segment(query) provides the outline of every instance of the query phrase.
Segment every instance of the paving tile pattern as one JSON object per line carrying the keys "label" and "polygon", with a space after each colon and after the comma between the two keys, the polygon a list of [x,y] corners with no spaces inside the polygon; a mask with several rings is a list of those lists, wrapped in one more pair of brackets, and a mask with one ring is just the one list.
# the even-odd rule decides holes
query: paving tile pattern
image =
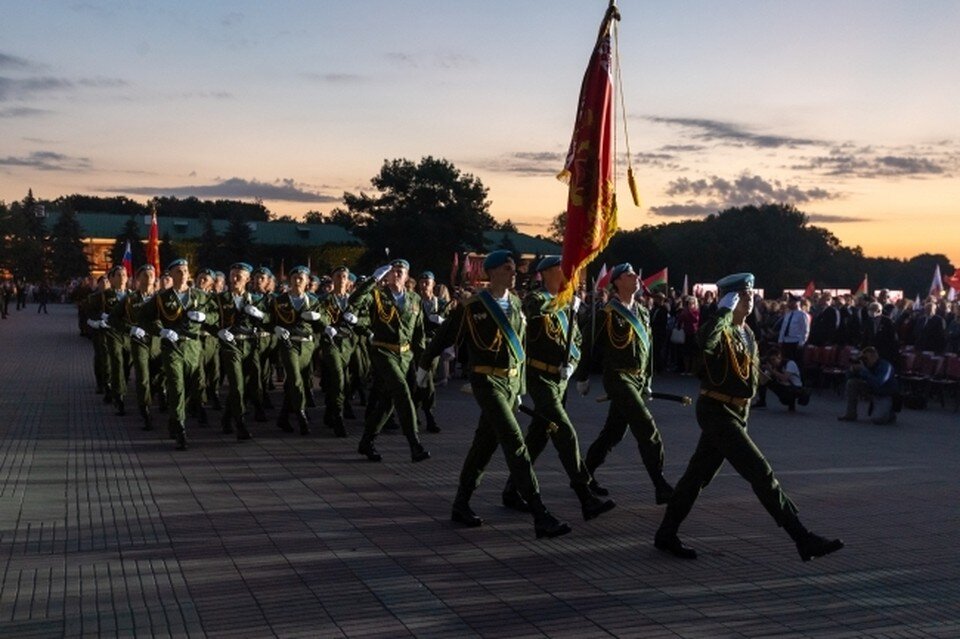
{"label": "paving tile pattern", "polygon": [[[960,505],[960,417],[947,408],[905,413],[894,428],[836,422],[840,399],[829,390],[819,390],[810,406],[791,416],[775,405],[751,417],[751,431],[812,530],[845,538],[848,547],[829,558],[802,564],[788,537],[772,523],[744,482],[726,466],[701,497],[680,533],[701,555],[696,562],[675,561],[652,548],[651,539],[661,516],[629,433],[597,475],[618,502],[617,510],[585,523],[554,451],[548,448],[537,466],[545,503],[575,529],[562,539],[536,541],[529,517],[503,509],[498,502],[506,465],[496,456],[472,504],[487,523],[479,529],[459,529],[447,519],[457,477],[478,413],[458,381],[440,389],[438,415],[443,433],[423,435],[433,460],[411,465],[402,436],[386,433],[378,443],[385,463],[369,464],[354,452],[361,422],[348,422],[351,439],[337,440],[318,422],[310,438],[282,434],[270,424],[255,424],[253,441],[241,444],[211,428],[189,424],[191,450],[177,453],[161,433],[143,433],[136,415],[120,418],[93,393],[91,344],[78,336],[71,307],[51,305],[49,317],[21,311],[0,326],[0,636],[367,637],[960,637]],[[679,478],[697,439],[693,409],[656,402],[653,408],[666,444],[668,479]],[[606,405],[574,395],[569,407],[585,448],[601,427]],[[672,392],[695,393],[694,380],[665,376],[656,386]]]}

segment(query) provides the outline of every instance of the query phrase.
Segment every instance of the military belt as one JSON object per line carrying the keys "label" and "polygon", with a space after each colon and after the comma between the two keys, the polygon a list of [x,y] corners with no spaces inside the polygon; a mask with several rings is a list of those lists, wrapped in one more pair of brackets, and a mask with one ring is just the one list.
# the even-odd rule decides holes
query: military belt
{"label": "military belt", "polygon": [[560,373],[560,367],[551,365],[545,362],[532,358],[527,358],[528,365],[532,368],[552,374],[559,375]]}
{"label": "military belt", "polygon": [[242,334],[234,334],[234,339],[237,340],[245,340],[256,339],[257,337],[256,335]]}
{"label": "military belt", "polygon": [[403,353],[410,350],[410,344],[408,343],[401,344],[372,340],[371,345],[378,347],[387,349],[397,353]]}
{"label": "military belt", "polygon": [[700,395],[734,406],[741,409],[747,407],[751,401],[750,398],[737,397],[705,389],[700,389]]}
{"label": "military belt", "polygon": [[471,369],[474,374],[489,375],[500,377],[516,377],[519,373],[519,368],[500,368],[489,366],[475,366]]}
{"label": "military belt", "polygon": [[310,336],[299,336],[291,335],[289,339],[296,342],[312,342],[314,337]]}

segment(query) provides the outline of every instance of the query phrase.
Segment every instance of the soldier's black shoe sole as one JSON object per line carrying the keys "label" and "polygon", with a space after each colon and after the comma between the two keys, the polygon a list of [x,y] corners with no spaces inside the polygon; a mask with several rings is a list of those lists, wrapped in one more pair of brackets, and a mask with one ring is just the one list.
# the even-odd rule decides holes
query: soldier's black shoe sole
{"label": "soldier's black shoe sole", "polygon": [[462,524],[467,527],[473,528],[482,526],[483,520],[478,516],[468,507],[459,507],[455,505],[452,510],[451,515],[451,521]]}
{"label": "soldier's black shoe sole", "polygon": [[811,559],[818,558],[837,551],[844,547],[844,542],[839,539],[828,540],[813,534],[813,538],[801,543],[797,544],[798,552],[803,562],[811,561]]}
{"label": "soldier's black shoe sole", "polygon": [[535,534],[537,539],[545,538],[556,538],[567,534],[572,531],[571,527],[567,524],[563,522],[557,522],[553,525],[546,526],[544,527],[535,525]]}
{"label": "soldier's black shoe sole", "polygon": [[595,479],[591,479],[591,481],[588,486],[591,492],[595,495],[603,497],[609,496],[609,491],[601,486]]}
{"label": "soldier's black shoe sole", "polygon": [[612,500],[605,500],[590,508],[582,508],[582,512],[584,520],[587,521],[591,520],[615,508],[617,504]]}
{"label": "soldier's black shoe sole", "polygon": [[695,550],[684,545],[679,538],[675,535],[668,537],[658,536],[655,537],[654,545],[657,549],[669,553],[678,558],[692,560],[697,559],[697,554]]}

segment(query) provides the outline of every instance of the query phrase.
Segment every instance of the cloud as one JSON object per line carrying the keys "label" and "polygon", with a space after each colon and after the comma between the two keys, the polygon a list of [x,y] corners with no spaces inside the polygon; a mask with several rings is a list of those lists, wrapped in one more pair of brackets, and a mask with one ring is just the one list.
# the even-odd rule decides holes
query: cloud
{"label": "cloud", "polygon": [[0,159],[0,166],[17,167],[25,167],[43,171],[71,171],[86,170],[91,167],[89,159],[82,157],[73,157],[51,151],[36,151],[25,156],[18,157],[10,156]]}
{"label": "cloud", "polygon": [[150,196],[159,195],[182,197],[241,199],[245,198],[278,201],[320,203],[339,202],[340,198],[305,189],[302,185],[289,178],[276,180],[272,183],[233,177],[213,184],[166,187],[141,186],[119,187],[101,190],[108,192]]}
{"label": "cloud", "polygon": [[306,79],[315,82],[334,84],[349,84],[362,82],[368,79],[363,76],[357,74],[347,73],[339,73],[335,72],[329,73],[308,72],[301,75]]}
{"label": "cloud", "polygon": [[9,118],[23,118],[48,115],[53,112],[47,110],[28,107],[10,107],[8,108],[0,108],[0,119]]}
{"label": "cloud", "polygon": [[466,54],[450,51],[440,51],[431,53],[386,52],[385,56],[389,62],[396,66],[407,68],[417,68],[426,67],[444,69],[461,69],[476,65],[477,61],[475,57]]}
{"label": "cloud", "polygon": [[556,176],[563,167],[566,157],[566,153],[536,151],[538,152],[514,152],[492,159],[481,161],[478,167],[489,171],[531,176]]}
{"label": "cloud", "polygon": [[658,216],[669,217],[703,217],[717,212],[721,207],[715,203],[701,204],[689,203],[687,204],[673,204],[651,207],[651,213]]}
{"label": "cloud", "polygon": [[777,135],[760,134],[752,132],[736,124],[701,118],[671,118],[655,116],[646,116],[647,120],[656,123],[679,126],[693,131],[692,135],[693,139],[761,148],[772,148],[805,146],[822,144],[824,142],[808,138],[799,138]]}
{"label": "cloud", "polygon": [[870,218],[864,218],[852,216],[824,214],[807,214],[808,221],[814,223],[827,223],[831,224],[846,223],[867,222],[871,221]]}
{"label": "cloud", "polygon": [[848,147],[837,147],[832,149],[828,155],[806,158],[804,163],[788,167],[795,170],[818,171],[830,176],[846,176],[871,179],[879,178],[941,175],[949,172],[950,166],[957,164],[949,155],[939,158],[924,157],[920,154],[887,154],[881,155],[871,147],[852,149]]}
{"label": "cloud", "polygon": [[0,52],[0,69],[27,70],[34,70],[43,68],[43,66],[21,57]]}
{"label": "cloud", "polygon": [[102,77],[82,78],[76,81],[48,76],[41,76],[18,79],[0,76],[0,102],[12,100],[20,100],[29,98],[39,93],[46,93],[72,91],[78,87],[89,88],[114,88],[128,86],[127,82],[123,79]]}
{"label": "cloud", "polygon": [[112,88],[129,86],[129,83],[125,80],[118,78],[110,78],[99,76],[91,78],[84,78],[77,81],[77,84],[84,87],[97,88]]}
{"label": "cloud", "polygon": [[890,175],[909,175],[940,174],[944,172],[944,168],[929,159],[921,158],[902,157],[894,156],[883,156],[876,159],[880,172]]}
{"label": "cloud", "polygon": [[227,27],[231,27],[239,24],[244,21],[245,17],[244,13],[238,12],[231,12],[222,17],[221,22],[221,26]]}

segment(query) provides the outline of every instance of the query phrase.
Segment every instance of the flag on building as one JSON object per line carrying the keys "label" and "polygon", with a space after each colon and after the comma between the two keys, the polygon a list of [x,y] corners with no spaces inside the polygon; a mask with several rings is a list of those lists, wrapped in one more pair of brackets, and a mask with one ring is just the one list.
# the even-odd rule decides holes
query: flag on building
{"label": "flag on building", "polygon": [[573,134],[564,167],[558,177],[569,185],[561,268],[568,281],[555,299],[555,306],[562,306],[570,302],[579,278],[587,266],[606,246],[617,229],[617,206],[615,190],[614,151],[614,120],[613,66],[611,42],[612,23],[620,17],[612,3],[603,19],[597,40],[582,81]]}
{"label": "flag on building", "polygon": [[134,273],[132,251],[130,241],[126,241],[125,249],[122,260],[123,267],[127,274],[128,278],[133,278]]}
{"label": "flag on building", "polygon": [[666,267],[641,281],[643,285],[647,290],[653,290],[657,287],[662,286],[666,288],[668,284],[668,270]]}
{"label": "flag on building", "polygon": [[869,290],[868,279],[867,274],[864,274],[863,280],[854,293],[854,297],[865,296],[869,296]]}
{"label": "flag on building", "polygon": [[943,281],[939,265],[937,263],[934,273],[930,289],[928,295],[931,296],[940,297],[943,292]]}
{"label": "flag on building", "polygon": [[816,290],[815,287],[815,282],[812,280],[808,282],[803,295],[806,298],[812,298],[814,295]]}
{"label": "flag on building", "polygon": [[159,235],[157,215],[155,208],[151,205],[151,222],[146,249],[146,262],[154,267],[155,272],[159,278],[161,272],[160,265],[159,242]]}

